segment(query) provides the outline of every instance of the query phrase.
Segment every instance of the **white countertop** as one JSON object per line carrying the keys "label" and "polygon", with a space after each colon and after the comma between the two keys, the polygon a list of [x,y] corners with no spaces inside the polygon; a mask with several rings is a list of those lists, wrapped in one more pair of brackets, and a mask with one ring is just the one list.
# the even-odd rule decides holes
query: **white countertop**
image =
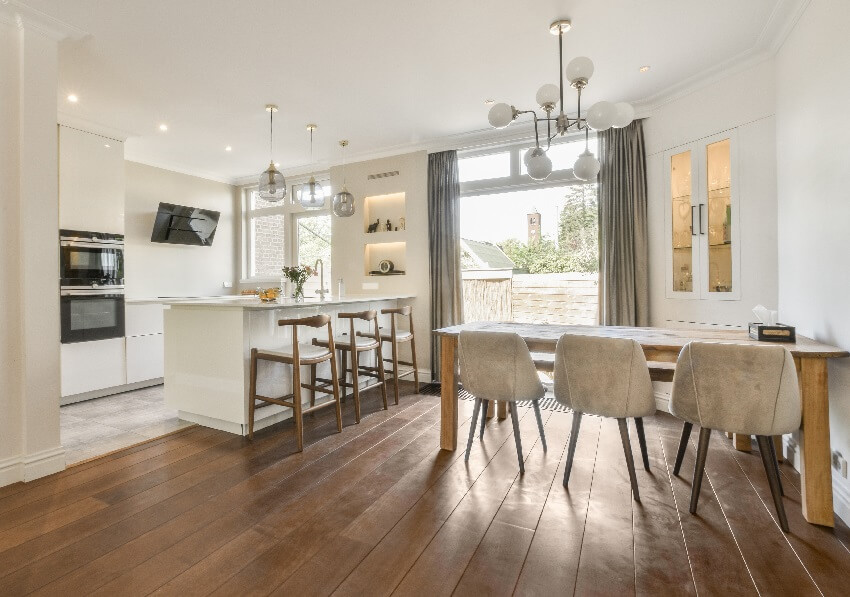
{"label": "white countertop", "polygon": [[328,296],[322,301],[317,297],[310,297],[301,302],[296,302],[290,298],[283,299],[282,302],[264,303],[254,296],[229,295],[209,297],[191,297],[181,298],[169,297],[165,298],[161,297],[128,299],[125,304],[160,304],[172,306],[223,308],[236,308],[261,310],[329,305],[334,305],[416,298],[414,294],[392,294],[388,295],[347,295],[341,298]]}

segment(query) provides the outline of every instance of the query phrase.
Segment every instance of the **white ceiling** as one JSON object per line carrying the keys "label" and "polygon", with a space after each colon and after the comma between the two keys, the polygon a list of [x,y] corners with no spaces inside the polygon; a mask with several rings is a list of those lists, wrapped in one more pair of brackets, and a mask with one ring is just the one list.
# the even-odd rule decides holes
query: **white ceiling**
{"label": "white ceiling", "polygon": [[[350,139],[348,160],[392,150],[408,150],[439,139],[486,129],[487,97],[531,108],[537,88],[544,82],[557,82],[557,40],[547,32],[549,22],[560,17],[572,18],[574,28],[565,37],[566,60],[581,54],[592,57],[597,69],[583,98],[588,106],[596,100],[653,102],[680,86],[764,50],[787,20],[788,7],[800,0],[677,0],[469,1],[329,0],[306,2],[275,0],[23,0],[26,5],[89,33],[81,41],[63,41],[60,47],[60,111],[63,118],[127,132],[126,158],[228,181],[259,173],[268,164],[266,102],[281,105],[276,121],[275,158],[287,172],[303,170],[310,164],[307,122],[318,122],[313,163],[317,166],[340,162],[338,139]],[[66,101],[69,92],[80,96],[77,105]],[[569,93],[567,107],[574,110],[574,95]],[[157,130],[162,122],[169,124],[167,134]],[[644,64],[652,66],[648,74],[637,71]]]}

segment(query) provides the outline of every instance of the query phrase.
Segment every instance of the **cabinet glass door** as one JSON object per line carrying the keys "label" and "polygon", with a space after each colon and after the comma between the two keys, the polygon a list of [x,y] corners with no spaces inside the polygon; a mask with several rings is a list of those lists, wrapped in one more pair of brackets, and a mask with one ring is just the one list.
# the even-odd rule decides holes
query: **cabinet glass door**
{"label": "cabinet glass door", "polygon": [[670,157],[670,187],[672,206],[672,286],[671,290],[675,292],[693,292],[694,277],[693,224],[693,217],[691,157],[691,150],[678,153]]}
{"label": "cabinet glass door", "polygon": [[[708,262],[707,281],[709,293],[733,293],[733,241],[732,226],[738,224],[732,220],[731,165],[730,140],[725,139],[706,145],[706,206],[700,208],[708,213],[700,214],[700,225],[706,227],[699,232],[706,235],[708,252],[707,257]],[[704,224],[701,218],[706,218]]]}

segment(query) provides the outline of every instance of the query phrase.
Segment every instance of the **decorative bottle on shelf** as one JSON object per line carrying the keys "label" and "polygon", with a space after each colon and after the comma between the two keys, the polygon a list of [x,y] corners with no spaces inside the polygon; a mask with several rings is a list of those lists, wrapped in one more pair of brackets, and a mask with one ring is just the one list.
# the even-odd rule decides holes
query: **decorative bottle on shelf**
{"label": "decorative bottle on shelf", "polygon": [[338,283],[338,298],[340,298],[344,297],[345,293],[345,285],[344,280],[343,278],[339,278]]}

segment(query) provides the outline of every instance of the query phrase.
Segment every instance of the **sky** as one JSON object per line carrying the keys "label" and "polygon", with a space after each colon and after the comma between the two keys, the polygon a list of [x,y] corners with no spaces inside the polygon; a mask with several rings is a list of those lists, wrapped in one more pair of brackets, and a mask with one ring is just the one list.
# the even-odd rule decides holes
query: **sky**
{"label": "sky", "polygon": [[542,235],[555,238],[557,234],[557,223],[560,209],[564,202],[565,187],[547,188],[461,198],[461,237],[473,240],[486,241],[496,244],[511,238],[527,242],[527,214],[537,212],[541,214]]}

